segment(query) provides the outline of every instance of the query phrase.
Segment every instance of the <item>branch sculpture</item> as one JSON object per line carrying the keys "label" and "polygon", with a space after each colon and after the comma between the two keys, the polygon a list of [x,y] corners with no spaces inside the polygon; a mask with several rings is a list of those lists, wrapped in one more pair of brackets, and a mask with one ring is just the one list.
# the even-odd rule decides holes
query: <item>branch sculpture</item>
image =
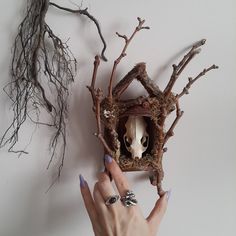
{"label": "branch sculpture", "polygon": [[[100,63],[98,55],[95,57],[94,68],[91,85],[88,88],[91,94],[93,102],[93,111],[95,112],[98,130],[95,134],[101,141],[104,147],[104,152],[111,155],[119,165],[123,171],[151,171],[150,179],[152,184],[156,186],[159,196],[163,195],[162,182],[164,175],[162,164],[163,153],[167,151],[166,144],[170,137],[174,136],[174,129],[183,114],[179,105],[179,99],[185,94],[187,94],[191,86],[208,72],[219,67],[213,65],[205,69],[194,78],[189,78],[189,81],[182,92],[176,94],[172,92],[175,84],[183,71],[190,62],[200,51],[200,47],[205,44],[206,40],[201,40],[192,46],[190,50],[177,65],[173,65],[173,71],[169,81],[164,91],[161,91],[157,85],[150,79],[146,71],[146,67],[145,63],[138,63],[117,85],[113,87],[113,82],[117,66],[123,57],[125,57],[127,48],[136,33],[143,29],[148,29],[150,28],[142,25],[146,22],[138,17],[138,25],[130,37],[117,33],[118,37],[122,38],[126,41],[124,47],[120,55],[114,62],[109,82],[108,91],[108,95],[104,97],[101,88],[96,89],[95,84],[98,68]],[[122,93],[127,89],[134,79],[138,80],[146,90],[149,96],[141,96],[126,100],[121,99]],[[176,116],[168,130],[165,130],[165,124],[167,116],[175,110]],[[101,129],[103,124],[104,130]]]}

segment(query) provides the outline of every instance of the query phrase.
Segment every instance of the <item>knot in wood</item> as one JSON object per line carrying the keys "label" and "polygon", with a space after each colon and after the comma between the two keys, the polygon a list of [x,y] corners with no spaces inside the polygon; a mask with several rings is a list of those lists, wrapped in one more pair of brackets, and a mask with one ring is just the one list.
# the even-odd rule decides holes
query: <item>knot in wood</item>
{"label": "knot in wood", "polygon": [[150,108],[150,106],[149,102],[145,101],[144,103],[143,101],[143,105],[142,103],[143,108],[148,109],[146,108]]}

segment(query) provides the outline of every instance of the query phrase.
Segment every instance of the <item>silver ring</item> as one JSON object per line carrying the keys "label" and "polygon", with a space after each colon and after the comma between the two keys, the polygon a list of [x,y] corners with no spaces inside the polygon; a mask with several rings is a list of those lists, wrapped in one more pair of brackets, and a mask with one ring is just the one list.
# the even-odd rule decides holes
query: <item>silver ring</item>
{"label": "silver ring", "polygon": [[138,201],[136,200],[135,195],[132,191],[128,190],[130,191],[127,191],[126,195],[122,197],[121,196],[121,201],[125,207],[128,207],[137,205]]}
{"label": "silver ring", "polygon": [[105,202],[105,203],[107,206],[111,205],[115,203],[119,200],[120,197],[117,195],[111,195],[113,196],[109,196]]}

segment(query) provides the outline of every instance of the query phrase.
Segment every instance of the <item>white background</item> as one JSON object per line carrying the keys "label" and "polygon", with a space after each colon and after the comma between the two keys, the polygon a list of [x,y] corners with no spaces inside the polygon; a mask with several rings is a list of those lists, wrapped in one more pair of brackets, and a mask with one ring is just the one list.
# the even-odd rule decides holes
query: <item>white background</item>
{"label": "white background", "polygon": [[[83,1],[83,7],[88,6],[89,10],[99,21],[108,44],[107,55],[109,62],[100,64],[98,86],[106,86],[113,61],[119,54],[123,45],[123,40],[116,37],[115,32],[130,35],[137,23],[136,17],[139,16],[146,19],[146,25],[150,26],[152,30],[139,32],[127,50],[128,56],[119,64],[117,80],[121,78],[138,62],[146,61],[149,74],[163,90],[171,74],[171,65],[178,62],[185,53],[184,49],[199,39],[206,38],[207,42],[202,51],[190,64],[179,80],[174,92],[181,91],[189,76],[193,76],[213,63],[217,64],[220,68],[211,72],[192,87],[189,95],[182,98],[181,107],[185,112],[175,131],[175,135],[168,143],[168,151],[165,155],[164,161],[165,178],[163,184],[165,189],[173,188],[167,212],[160,231],[161,236],[199,235],[230,236],[236,235],[235,225],[236,217],[236,185],[236,152],[235,148],[236,132],[235,114],[236,86],[236,27],[235,0],[216,1],[210,0],[191,1],[187,0],[171,1],[150,0],[146,1],[103,0],[97,1]],[[57,171],[55,163],[50,170],[45,170],[49,159],[48,147],[51,131],[44,128],[38,129],[34,134],[33,140],[28,148],[29,154],[18,158],[13,154],[8,154],[6,148],[0,150],[0,236],[59,236],[92,235],[91,227],[79,191],[78,174],[82,173],[91,187],[95,184],[96,175],[102,168],[102,147],[93,134],[96,128],[90,95],[85,87],[90,82],[93,66],[93,57],[100,52],[102,46],[93,23],[84,17],[78,17],[50,8],[47,17],[47,22],[55,32],[64,41],[70,38],[68,43],[79,62],[78,74],[71,93],[68,127],[68,142],[66,159],[60,182],[55,185],[46,195],[45,192]],[[10,80],[9,65],[11,57],[10,50],[19,24],[22,19],[26,1],[22,0],[1,0],[0,15],[0,54],[1,88]],[[157,198],[155,187],[150,185],[146,175],[130,173],[128,175],[145,216],[151,210]],[[0,96],[0,136],[11,122],[10,101],[2,90]],[[33,127],[29,122],[22,129],[20,137],[22,144],[27,143],[32,133]],[[144,89],[135,82],[131,89],[131,94],[141,94]],[[56,2],[68,7],[76,8],[75,3],[80,5],[80,1],[61,1]]]}

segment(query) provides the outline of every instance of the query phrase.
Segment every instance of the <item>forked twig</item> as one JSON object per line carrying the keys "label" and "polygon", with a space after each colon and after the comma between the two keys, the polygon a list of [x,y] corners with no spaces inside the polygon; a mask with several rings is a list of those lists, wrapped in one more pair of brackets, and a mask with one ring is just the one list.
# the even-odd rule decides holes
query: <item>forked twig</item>
{"label": "forked twig", "polygon": [[218,69],[218,66],[214,65],[210,66],[209,68],[205,69],[197,75],[194,79],[190,77],[188,78],[189,82],[187,84],[183,89],[181,93],[176,96],[178,99],[184,95],[185,94],[189,94],[189,90],[193,83],[197,81],[197,80],[203,76],[208,72],[211,70],[216,69]]}
{"label": "forked twig", "polygon": [[169,96],[175,83],[179,76],[188,64],[193,58],[194,56],[200,52],[200,49],[197,49],[201,46],[205,44],[206,40],[204,39],[201,40],[195,44],[193,46],[189,52],[185,55],[178,65],[173,64],[173,72],[172,74],[169,82],[164,90],[164,95],[165,97]]}
{"label": "forked twig", "polygon": [[114,62],[110,78],[108,90],[108,96],[111,101],[112,98],[112,86],[116,70],[117,66],[120,62],[122,58],[126,56],[126,51],[129,44],[137,32],[138,32],[143,29],[149,29],[151,28],[147,26],[143,26],[143,25],[145,22],[146,21],[138,17],[138,25],[135,29],[133,33],[129,38],[125,35],[122,35],[116,32],[117,36],[123,38],[125,40],[125,44],[122,51],[120,55]]}

